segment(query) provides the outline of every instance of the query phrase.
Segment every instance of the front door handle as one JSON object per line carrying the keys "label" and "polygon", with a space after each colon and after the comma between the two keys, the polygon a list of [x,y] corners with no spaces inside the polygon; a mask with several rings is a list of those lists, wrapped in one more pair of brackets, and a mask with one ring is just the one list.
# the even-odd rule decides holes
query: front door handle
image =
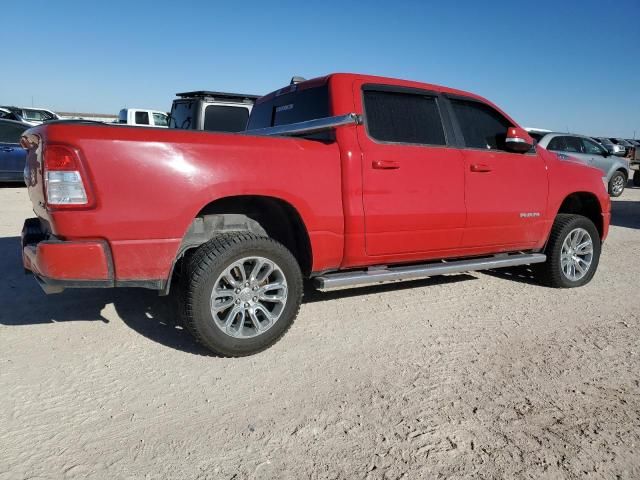
{"label": "front door handle", "polygon": [[388,160],[376,160],[372,162],[372,167],[375,169],[396,169],[400,168],[400,164],[398,161]]}
{"label": "front door handle", "polygon": [[471,164],[470,168],[471,172],[490,172],[492,171],[491,167],[485,164]]}

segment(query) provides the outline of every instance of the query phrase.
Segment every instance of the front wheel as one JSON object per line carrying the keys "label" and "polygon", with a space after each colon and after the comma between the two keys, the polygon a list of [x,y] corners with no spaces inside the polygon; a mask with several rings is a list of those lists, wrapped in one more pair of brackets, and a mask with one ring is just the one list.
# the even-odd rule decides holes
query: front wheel
{"label": "front wheel", "polygon": [[302,275],[296,259],[283,245],[269,238],[239,232],[220,235],[199,247],[187,262],[185,283],[183,287],[184,303],[183,313],[185,326],[200,343],[218,355],[235,357],[255,354],[271,346],[279,340],[294,322],[300,307],[302,296]]}
{"label": "front wheel", "polygon": [[598,231],[591,220],[580,215],[559,214],[554,222],[546,249],[547,261],[538,267],[540,280],[546,285],[557,288],[572,288],[587,284],[593,277],[598,266],[601,249],[601,243]]}
{"label": "front wheel", "polygon": [[614,173],[609,182],[608,191],[609,189],[609,194],[613,197],[619,197],[623,193],[626,183],[626,176],[621,172],[618,171]]}

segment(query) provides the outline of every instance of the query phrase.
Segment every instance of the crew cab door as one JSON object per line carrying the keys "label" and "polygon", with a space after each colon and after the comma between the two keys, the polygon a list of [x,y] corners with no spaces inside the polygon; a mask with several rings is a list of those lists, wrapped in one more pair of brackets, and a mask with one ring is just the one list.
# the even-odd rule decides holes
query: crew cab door
{"label": "crew cab door", "polygon": [[613,163],[611,157],[605,149],[592,140],[585,138],[580,138],[584,148],[585,154],[590,156],[590,164],[595,167],[601,169],[607,176]]}
{"label": "crew cab door", "polygon": [[526,249],[540,242],[545,226],[548,191],[547,167],[542,157],[533,149],[527,153],[513,153],[506,150],[505,141],[508,128],[514,126],[512,122],[490,105],[474,99],[459,97],[449,97],[455,131],[460,138],[464,159],[466,184],[465,191],[467,210],[467,219],[462,247],[474,249],[475,253],[488,253]]}
{"label": "crew cab door", "polygon": [[367,256],[386,256],[390,259],[429,258],[429,253],[456,249],[460,244],[465,221],[464,178],[463,159],[460,151],[448,146],[448,139],[451,134],[447,112],[441,108],[441,98],[436,92],[383,85],[363,85],[356,82],[354,89],[356,109],[363,112],[363,124],[357,127],[357,135],[362,154],[362,194],[365,223],[365,242]]}

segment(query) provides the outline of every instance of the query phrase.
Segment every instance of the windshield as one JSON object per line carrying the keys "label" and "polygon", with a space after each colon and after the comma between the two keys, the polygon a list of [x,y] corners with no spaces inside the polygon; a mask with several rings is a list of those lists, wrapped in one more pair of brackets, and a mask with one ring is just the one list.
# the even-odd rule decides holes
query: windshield
{"label": "windshield", "polygon": [[197,103],[193,101],[179,101],[173,103],[171,113],[169,120],[169,128],[188,129],[192,129],[196,128],[196,111]]}

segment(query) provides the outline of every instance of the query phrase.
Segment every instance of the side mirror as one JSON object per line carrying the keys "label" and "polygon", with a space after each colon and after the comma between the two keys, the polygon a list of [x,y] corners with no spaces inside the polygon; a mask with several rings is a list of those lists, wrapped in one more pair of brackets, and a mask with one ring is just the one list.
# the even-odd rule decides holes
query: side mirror
{"label": "side mirror", "polygon": [[509,127],[507,131],[505,142],[505,146],[507,150],[517,153],[524,153],[530,151],[534,143],[533,138],[529,135],[527,131],[519,127]]}

